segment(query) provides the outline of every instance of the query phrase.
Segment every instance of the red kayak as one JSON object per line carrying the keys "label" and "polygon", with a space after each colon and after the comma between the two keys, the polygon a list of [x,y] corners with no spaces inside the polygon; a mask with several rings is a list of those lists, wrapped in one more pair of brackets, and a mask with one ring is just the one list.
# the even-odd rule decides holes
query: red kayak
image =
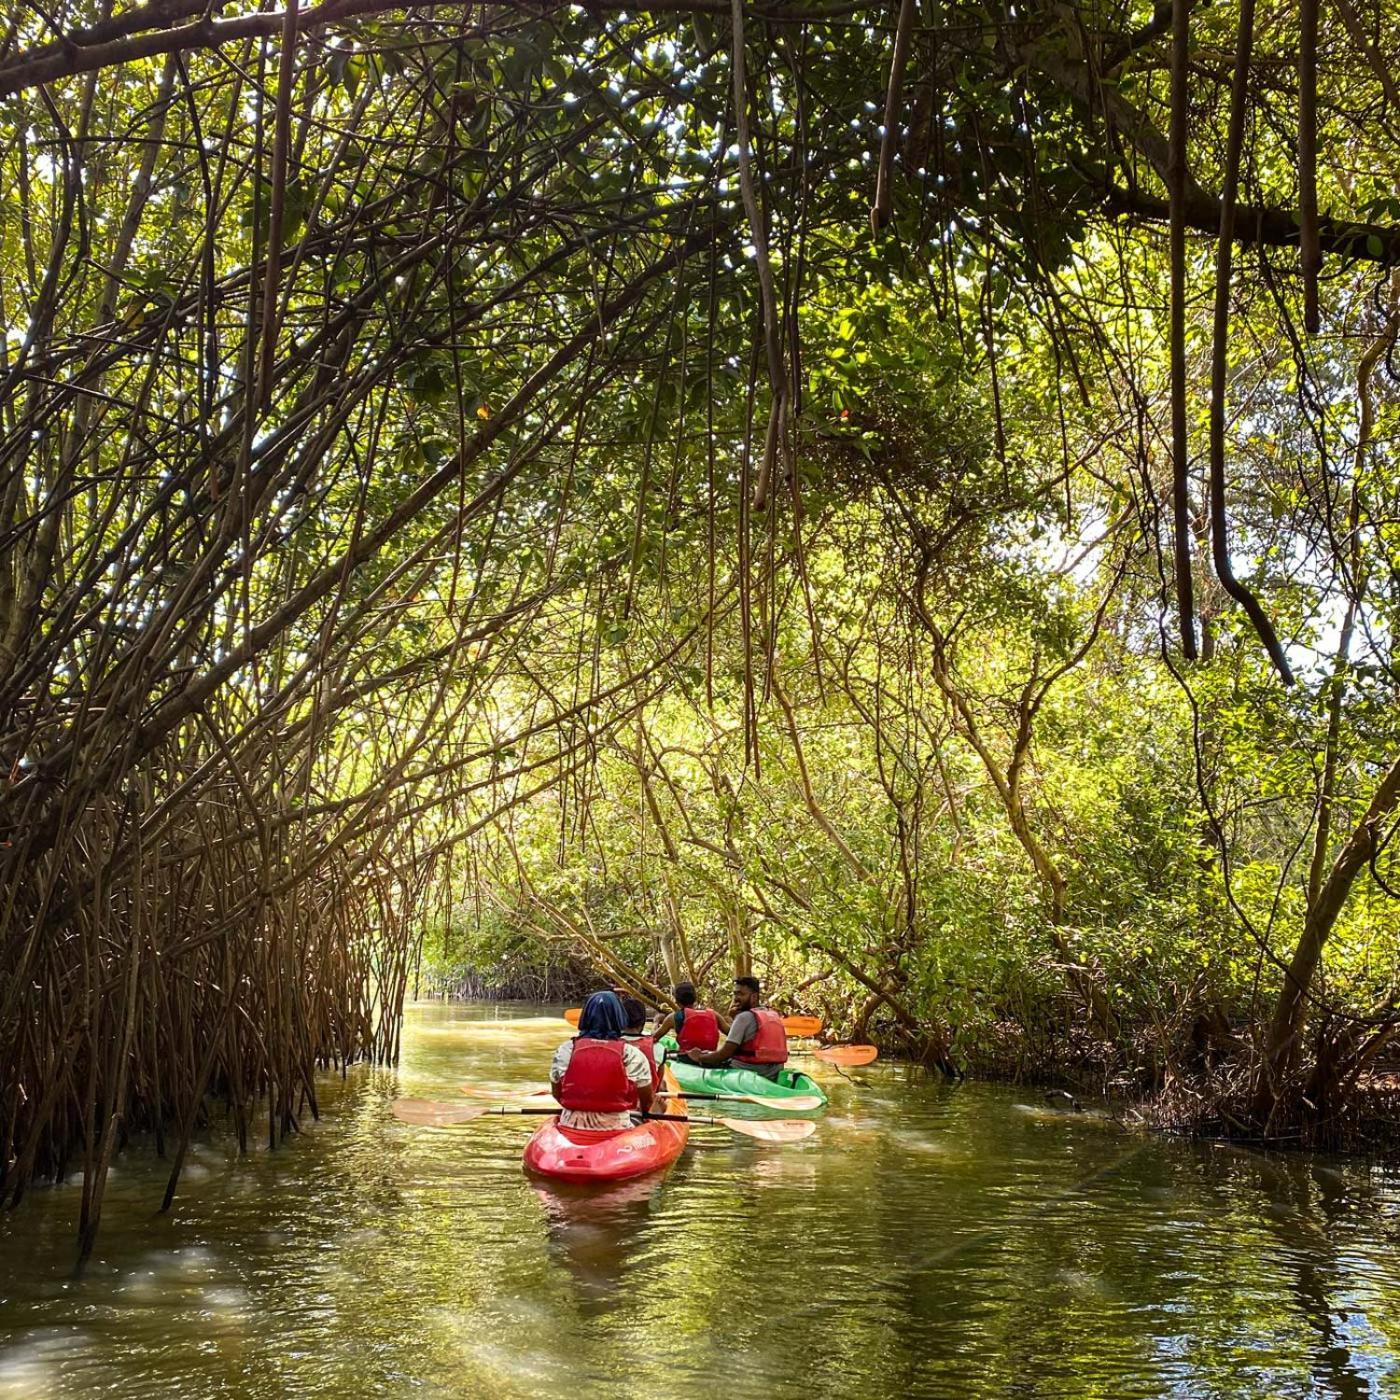
{"label": "red kayak", "polygon": [[[551,1179],[580,1183],[608,1183],[641,1176],[669,1166],[682,1152],[688,1137],[688,1122],[648,1120],[634,1127],[617,1130],[583,1130],[560,1126],[553,1118],[542,1125],[530,1139],[524,1151],[524,1170]],[[685,1114],[684,1100],[657,1096],[656,1112]],[[678,1088],[668,1070],[665,1086],[674,1093]]]}

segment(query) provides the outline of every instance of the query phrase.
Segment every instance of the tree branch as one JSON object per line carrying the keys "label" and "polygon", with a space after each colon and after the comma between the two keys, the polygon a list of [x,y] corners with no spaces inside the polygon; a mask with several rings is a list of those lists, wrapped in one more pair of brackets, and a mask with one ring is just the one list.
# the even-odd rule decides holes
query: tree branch
{"label": "tree branch", "polygon": [[[25,52],[0,68],[0,97],[79,74],[116,66],[157,55],[217,47],[233,40],[279,34],[287,21],[284,11],[276,10],[218,20],[207,17],[208,0],[179,0],[143,6],[111,21],[70,32],[57,41]],[[329,0],[302,15],[297,26],[303,33],[361,17],[388,12],[438,8],[440,0]],[[858,7],[852,2],[825,6],[795,7],[778,4],[750,4],[749,12],[773,23],[817,23],[849,14]],[[648,7],[655,12],[694,14],[729,14],[729,0],[660,0]],[[459,40],[501,35],[498,20],[454,31]],[[627,10],[626,0],[600,0],[589,5],[592,11]],[[519,3],[521,19],[535,19],[543,9]],[[183,18],[192,23],[170,27]]]}

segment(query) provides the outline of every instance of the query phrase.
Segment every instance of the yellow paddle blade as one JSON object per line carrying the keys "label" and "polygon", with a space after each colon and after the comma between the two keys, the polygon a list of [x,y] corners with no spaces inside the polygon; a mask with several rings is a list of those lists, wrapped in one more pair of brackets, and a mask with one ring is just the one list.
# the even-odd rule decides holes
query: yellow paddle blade
{"label": "yellow paddle blade", "polygon": [[777,1100],[771,1098],[767,1099],[755,1095],[750,1097],[751,1101],[768,1107],[785,1111],[811,1112],[821,1108],[824,1101],[821,1097],[807,1095],[788,1097]]}
{"label": "yellow paddle blade", "polygon": [[713,1120],[740,1134],[762,1141],[777,1143],[789,1143],[799,1141],[812,1135],[816,1129],[816,1123],[810,1120],[749,1120],[719,1117]]}
{"label": "yellow paddle blade", "polygon": [[563,1019],[577,1029],[581,1016],[581,1008],[572,1008],[567,1010],[563,1014]]}
{"label": "yellow paddle blade", "polygon": [[394,1117],[400,1121],[418,1126],[442,1126],[465,1122],[480,1116],[488,1111],[484,1106],[410,1098],[394,1100],[391,1110]]}
{"label": "yellow paddle blade", "polygon": [[832,1064],[854,1066],[866,1065],[874,1061],[878,1056],[878,1049],[871,1045],[843,1045],[830,1047],[814,1052],[816,1058]]}
{"label": "yellow paddle blade", "polygon": [[785,1031],[789,1036],[800,1037],[813,1037],[820,1033],[823,1027],[823,1023],[820,1017],[802,1015],[793,1015],[782,1018]]}

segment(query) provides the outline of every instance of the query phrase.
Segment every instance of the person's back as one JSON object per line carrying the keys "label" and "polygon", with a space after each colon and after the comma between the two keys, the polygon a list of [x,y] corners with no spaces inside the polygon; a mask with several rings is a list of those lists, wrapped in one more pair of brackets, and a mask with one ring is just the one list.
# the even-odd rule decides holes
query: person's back
{"label": "person's back", "polygon": [[788,1058],[786,1034],[781,1017],[769,1008],[760,1005],[760,985],[757,979],[750,976],[735,978],[735,1000],[725,1042],[713,1051],[694,1050],[688,1057],[693,1063],[706,1067],[735,1064],[770,1078],[776,1078]]}
{"label": "person's back", "polygon": [[676,1028],[677,1043],[681,1053],[687,1053],[693,1050],[713,1051],[720,1042],[720,1029],[716,1013],[710,1008],[693,1007],[686,1011],[678,1018]]}
{"label": "person's back", "polygon": [[599,992],[587,999],[580,1018],[577,1037],[563,1043],[556,1052],[550,1070],[551,1091],[561,1107],[560,1126],[590,1130],[623,1130],[632,1125],[634,1112],[649,1110],[654,1092],[654,1069],[640,1047],[623,1039],[624,1015],[620,1001],[612,992]]}
{"label": "person's back", "polygon": [[693,983],[681,982],[672,989],[678,1009],[664,1018],[657,1028],[656,1035],[658,1039],[670,1031],[674,1033],[680,1055],[686,1055],[695,1050],[712,1051],[719,1045],[721,1026],[720,1019],[715,1011],[698,1005],[698,995]]}

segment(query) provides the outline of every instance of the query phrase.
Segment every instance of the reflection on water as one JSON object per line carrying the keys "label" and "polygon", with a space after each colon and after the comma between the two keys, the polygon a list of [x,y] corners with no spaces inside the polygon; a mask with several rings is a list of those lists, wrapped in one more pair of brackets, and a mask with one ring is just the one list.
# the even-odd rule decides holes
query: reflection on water
{"label": "reflection on water", "polygon": [[650,1214],[657,1181],[644,1179],[619,1183],[602,1190],[581,1185],[536,1183],[534,1188],[539,1199],[547,1229],[551,1255],[573,1274],[582,1314],[606,1312],[627,1286],[636,1284],[628,1264]]}
{"label": "reflection on water", "polygon": [[396,1123],[387,1110],[394,1097],[456,1098],[465,1083],[513,1097],[543,1083],[549,1052],[569,1031],[557,1017],[503,1007],[414,1008],[397,1072],[363,1068],[326,1086],[323,1121],[283,1150],[240,1159],[217,1137],[197,1146],[172,1214],[155,1215],[165,1177],[154,1157],[131,1151],[115,1167],[96,1258],[81,1278],[71,1273],[78,1184],[38,1192],[0,1224],[0,1399],[84,1396],[662,1396],[681,1388],[727,1396],[1369,1396],[1400,1395],[1400,1177],[1357,1165],[1126,1137],[1101,1118],[1055,1112],[1027,1092],[975,1085],[948,1087],[883,1061],[843,1078],[814,1064],[833,1100],[815,1138],[778,1148],[701,1126],[671,1173],[598,1193],[531,1182],[520,1171],[520,1151],[538,1119],[504,1117],[435,1130]]}

